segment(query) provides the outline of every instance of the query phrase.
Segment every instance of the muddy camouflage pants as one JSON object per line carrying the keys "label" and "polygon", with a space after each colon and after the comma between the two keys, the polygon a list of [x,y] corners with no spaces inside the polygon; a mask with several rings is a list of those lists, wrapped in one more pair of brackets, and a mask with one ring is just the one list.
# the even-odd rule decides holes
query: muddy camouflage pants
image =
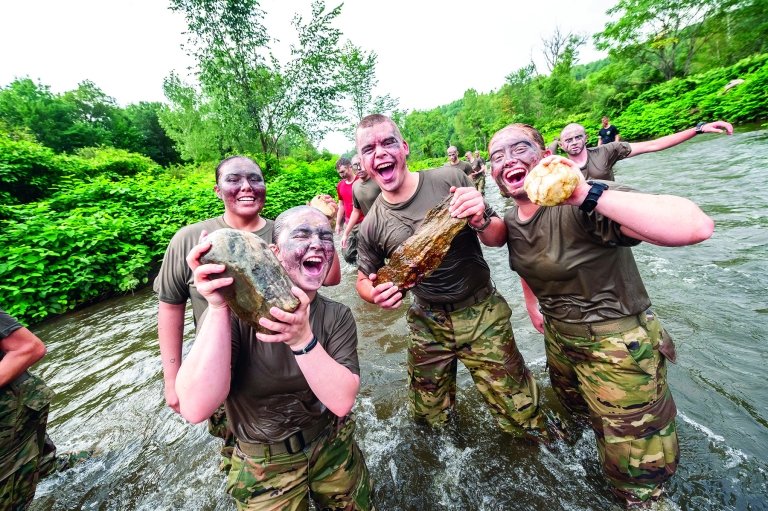
{"label": "muddy camouflage pants", "polygon": [[511,433],[520,434],[522,430],[532,430],[537,433],[544,433],[544,419],[539,410],[539,394],[537,385],[516,345],[510,320],[511,312],[507,303],[501,295],[494,291],[487,299],[475,305],[452,312],[426,309],[415,303],[410,308],[407,315],[411,336],[408,353],[409,394],[411,408],[416,418],[435,426],[444,425],[455,403],[457,366],[458,360],[464,364],[502,430]]}
{"label": "muddy camouflage pants", "polygon": [[355,422],[351,416],[342,423],[330,427],[302,451],[295,454],[286,453],[269,456],[247,456],[236,447],[232,457],[232,464],[227,483],[227,490],[235,500],[239,510],[275,510],[304,511],[309,509],[309,498],[313,500],[318,510],[368,510],[375,509],[371,501],[371,485],[368,471],[362,453],[354,440]]}
{"label": "muddy camouflage pants", "polygon": [[676,407],[667,384],[665,356],[659,351],[662,341],[666,342],[665,353],[670,354],[673,346],[656,317],[640,314],[636,326],[621,332],[596,335],[567,335],[558,331],[550,320],[545,323],[545,333],[547,359],[552,386],[562,403],[573,412],[588,417],[595,433],[599,455],[606,476],[616,494],[630,503],[660,496],[662,483],[674,474],[679,460],[679,450],[675,424]]}
{"label": "muddy camouflage pants", "polygon": [[351,230],[349,235],[347,239],[347,247],[342,250],[342,256],[346,262],[352,265],[355,265],[357,261],[357,257],[358,249],[357,247],[358,243],[357,239],[359,230],[359,223]]}
{"label": "muddy camouflage pants", "polygon": [[226,474],[229,472],[231,465],[231,459],[235,443],[235,439],[234,435],[229,427],[228,420],[223,404],[212,414],[208,421],[208,430],[211,435],[220,438],[224,441],[220,451],[221,458],[220,463],[220,470]]}
{"label": "muddy camouflage pants", "polygon": [[56,448],[46,434],[46,430],[49,408],[53,393],[38,377],[31,376],[21,383],[12,383],[0,389],[0,510],[24,510],[32,502],[39,479],[55,469]]}

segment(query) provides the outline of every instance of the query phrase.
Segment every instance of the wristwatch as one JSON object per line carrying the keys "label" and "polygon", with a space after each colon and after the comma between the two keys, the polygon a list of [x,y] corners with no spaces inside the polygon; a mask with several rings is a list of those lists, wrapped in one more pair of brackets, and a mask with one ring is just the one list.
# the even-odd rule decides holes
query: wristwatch
{"label": "wristwatch", "polygon": [[695,132],[696,134],[700,134],[703,133],[703,126],[708,123],[702,122],[698,122],[695,128]]}
{"label": "wristwatch", "polygon": [[590,190],[582,203],[579,207],[579,209],[587,213],[592,212],[596,208],[598,201],[604,190],[608,189],[609,186],[605,183],[592,181],[587,181],[591,186]]}
{"label": "wristwatch", "polygon": [[480,227],[475,227],[470,224],[469,225],[472,229],[479,233],[484,231],[489,225],[491,222],[491,218],[493,218],[484,214],[484,219],[485,219],[483,223]]}

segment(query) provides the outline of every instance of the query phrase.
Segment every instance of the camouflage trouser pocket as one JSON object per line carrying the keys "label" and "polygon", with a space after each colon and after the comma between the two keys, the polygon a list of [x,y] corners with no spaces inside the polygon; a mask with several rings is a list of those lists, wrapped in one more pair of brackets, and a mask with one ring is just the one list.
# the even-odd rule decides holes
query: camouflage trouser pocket
{"label": "camouflage trouser pocket", "polygon": [[[236,446],[231,459],[232,463],[227,480],[226,490],[235,500],[238,504],[238,508],[260,502],[268,501],[273,504],[303,499],[307,489],[302,492],[301,488],[306,487],[307,467],[307,458],[302,452],[293,455],[283,454],[271,457],[270,463],[266,462],[264,458],[247,456]],[[299,490],[299,495],[294,494]]]}

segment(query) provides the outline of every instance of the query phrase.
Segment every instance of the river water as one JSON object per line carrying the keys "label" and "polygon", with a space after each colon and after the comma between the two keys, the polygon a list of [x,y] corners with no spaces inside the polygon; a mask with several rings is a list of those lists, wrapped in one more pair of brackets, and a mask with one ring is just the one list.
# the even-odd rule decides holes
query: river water
{"label": "river water", "polygon": [[[727,136],[705,135],[663,152],[630,158],[617,164],[617,180],[648,192],[680,194],[691,198],[716,220],[715,236],[700,245],[675,249],[641,245],[634,252],[657,313],[677,342],[678,364],[670,365],[669,378],[679,411],[678,420],[682,459],[679,470],[666,486],[666,509],[701,510],[768,510],[768,392],[766,388],[768,307],[766,251],[768,245],[767,130],[758,130]],[[217,467],[218,441],[209,436],[204,425],[191,426],[164,405],[156,325],[157,300],[149,288],[128,296],[107,301],[32,328],[48,344],[48,355],[34,370],[56,391],[48,431],[61,450],[95,448],[98,453],[87,463],[48,478],[39,485],[33,510],[97,509],[102,510],[234,510]],[[324,293],[350,306],[358,322],[362,386],[355,410],[358,420],[358,439],[374,479],[379,510],[618,510],[601,475],[592,433],[586,430],[573,445],[535,446],[519,443],[498,431],[467,371],[460,367],[457,413],[447,430],[434,432],[412,423],[407,412],[405,353],[407,330],[403,310],[383,311],[358,299],[354,289],[356,270],[346,265],[342,284]],[[505,248],[485,250],[497,286],[513,307],[513,323],[520,350],[544,388],[545,407],[557,406],[545,372],[542,336],[530,327],[518,280],[507,267]],[[488,199],[499,212],[506,207],[492,181],[487,190]]]}

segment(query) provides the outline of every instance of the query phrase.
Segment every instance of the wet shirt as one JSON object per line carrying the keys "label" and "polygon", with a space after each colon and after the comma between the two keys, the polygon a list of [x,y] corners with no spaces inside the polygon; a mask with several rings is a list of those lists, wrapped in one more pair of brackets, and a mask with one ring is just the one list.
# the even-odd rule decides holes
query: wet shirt
{"label": "wet shirt", "polygon": [[[516,205],[504,215],[508,234],[509,264],[528,284],[538,298],[543,314],[562,321],[574,323],[601,321],[637,314],[648,309],[650,301],[640,275],[630,247],[637,245],[641,241],[622,235],[619,224],[596,212],[584,213],[574,206],[540,207],[531,219],[519,221]],[[610,183],[612,189],[630,192],[631,188]]]}
{"label": "wet shirt", "polygon": [[[358,269],[366,275],[377,272],[396,249],[420,227],[427,212],[450,194],[450,187],[473,187],[471,180],[459,170],[453,167],[441,167],[418,172],[419,184],[413,196],[403,203],[391,204],[382,196],[375,202],[360,228],[358,239]],[[423,281],[412,290],[415,295],[428,303],[455,303],[468,297],[490,282],[490,270],[484,258],[475,232],[467,225],[454,239],[440,266]],[[497,216],[493,209],[486,205],[486,215]]]}
{"label": "wet shirt", "polygon": [[348,183],[344,180],[339,181],[337,185],[337,194],[344,207],[344,213],[345,223],[348,223],[353,207],[353,186],[356,181],[356,176],[352,182]]}
{"label": "wet shirt", "polygon": [[[222,216],[182,227],[173,237],[168,246],[159,272],[152,286],[160,301],[171,304],[184,304],[191,299],[194,322],[198,325],[202,314],[208,306],[207,300],[199,293],[194,285],[194,276],[186,261],[186,257],[192,248],[199,242],[200,234],[204,230],[209,233],[224,228],[229,228]],[[274,224],[273,220],[265,219],[266,225],[254,233],[267,243],[272,243]]]}
{"label": "wet shirt", "polygon": [[585,166],[581,168],[582,172],[587,179],[597,179],[610,181],[614,180],[613,166],[620,160],[628,157],[631,152],[631,147],[629,143],[625,142],[614,142],[595,147],[587,148],[588,156],[587,162]]}
{"label": "wet shirt", "polygon": [[370,178],[366,180],[358,179],[353,186],[353,201],[354,207],[362,211],[363,215],[367,215],[373,203],[380,194],[381,190],[376,181]]}
{"label": "wet shirt", "polygon": [[[255,337],[256,329],[232,315],[232,377],[230,391],[225,403],[229,423],[236,437],[241,441],[253,443],[275,443],[331,414],[313,393],[288,346],[283,343],[269,343],[260,341]],[[319,343],[332,358],[355,374],[359,374],[356,325],[350,309],[346,306],[317,294],[310,304],[310,326]]]}
{"label": "wet shirt", "polygon": [[461,170],[465,175],[470,175],[472,171],[472,167],[470,163],[464,160],[458,160],[456,164],[452,164],[448,162],[443,166],[447,167]]}

